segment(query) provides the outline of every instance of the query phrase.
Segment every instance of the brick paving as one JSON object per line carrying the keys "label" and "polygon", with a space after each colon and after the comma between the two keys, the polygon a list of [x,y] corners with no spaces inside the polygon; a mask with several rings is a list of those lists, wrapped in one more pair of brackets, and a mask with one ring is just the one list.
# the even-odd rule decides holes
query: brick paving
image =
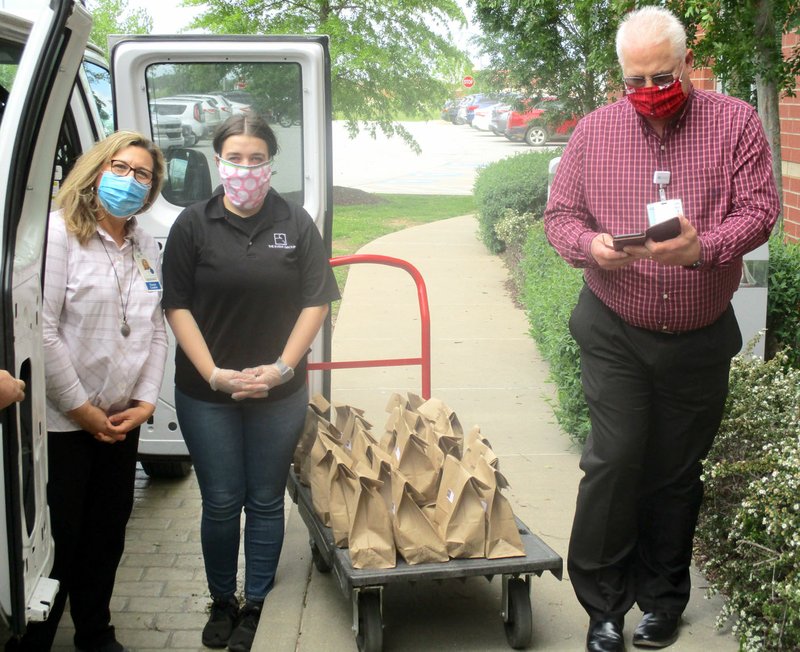
{"label": "brick paving", "polygon": [[[111,605],[112,619],[119,641],[136,652],[163,650],[193,652],[208,650],[199,642],[209,602],[200,542],[200,524],[201,502],[194,472],[179,480],[152,480],[138,467],[136,477],[134,509],[127,528],[126,547],[118,572]],[[65,613],[60,625],[53,652],[73,652],[72,637],[74,632],[69,614]]]}

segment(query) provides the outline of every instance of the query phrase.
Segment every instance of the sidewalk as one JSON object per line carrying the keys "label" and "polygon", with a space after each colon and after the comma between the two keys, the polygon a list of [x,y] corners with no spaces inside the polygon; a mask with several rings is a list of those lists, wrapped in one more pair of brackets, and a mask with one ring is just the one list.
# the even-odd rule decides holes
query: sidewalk
{"label": "sidewalk", "polygon": [[[361,250],[405,259],[418,268],[426,282],[431,313],[432,347],[432,394],[453,408],[465,429],[478,423],[500,458],[500,468],[511,484],[508,496],[517,516],[565,559],[578,481],[578,450],[555,424],[549,402],[555,391],[546,381],[547,371],[529,334],[525,314],[514,305],[505,287],[507,272],[498,257],[489,255],[476,238],[477,222],[467,215],[387,235]],[[154,481],[138,471],[136,501],[112,602],[112,618],[119,640],[136,652],[163,650],[201,652],[200,634],[207,616],[208,597],[199,540],[200,500],[194,475],[176,482]],[[500,579],[473,578],[466,581],[390,585],[383,594],[384,649],[388,652],[438,652],[444,650],[509,651],[500,614]],[[287,533],[276,585],[268,598],[253,650],[257,652],[349,652],[355,650],[350,599],[341,593],[335,574],[322,575],[312,566],[306,529],[293,504],[287,502]],[[356,264],[350,270],[334,333],[333,357],[340,360],[417,356],[419,352],[419,318],[415,286],[402,269]],[[561,583],[548,573],[532,580],[533,649],[545,652],[578,652],[584,649],[587,618],[575,599],[566,573]],[[333,371],[333,400],[363,408],[376,431],[383,432],[386,399],[394,392],[421,392],[418,366]],[[704,600],[704,579],[698,575],[678,643],[668,649],[678,652],[734,652],[739,648],[731,636],[713,629],[720,600]],[[64,615],[55,652],[71,652],[72,622]],[[628,645],[639,615],[635,609],[628,615],[626,633]]]}

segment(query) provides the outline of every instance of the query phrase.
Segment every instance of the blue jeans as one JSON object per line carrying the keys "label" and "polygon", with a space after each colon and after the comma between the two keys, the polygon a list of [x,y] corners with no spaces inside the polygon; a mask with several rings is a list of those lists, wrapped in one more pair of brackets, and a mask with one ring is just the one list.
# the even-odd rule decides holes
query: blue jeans
{"label": "blue jeans", "polygon": [[304,423],[308,400],[306,386],[290,396],[274,402],[248,401],[232,404],[220,404],[194,399],[176,389],[175,394],[177,417],[194,464],[202,499],[201,541],[209,589],[213,598],[227,598],[235,595],[240,537],[240,516],[243,508],[246,516],[244,539],[245,561],[245,600],[263,601],[273,585],[284,536],[284,496],[290,463]]}

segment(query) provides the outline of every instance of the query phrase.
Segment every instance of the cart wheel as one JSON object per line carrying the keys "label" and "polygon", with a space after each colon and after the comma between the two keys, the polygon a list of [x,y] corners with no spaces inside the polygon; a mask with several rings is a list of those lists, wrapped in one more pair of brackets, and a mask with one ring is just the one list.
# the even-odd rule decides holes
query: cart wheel
{"label": "cart wheel", "polygon": [[383,629],[381,617],[380,597],[377,592],[367,591],[359,594],[358,601],[358,631],[355,636],[359,652],[380,652],[382,648]]}
{"label": "cart wheel", "polygon": [[508,610],[506,615],[505,630],[509,645],[515,649],[524,649],[530,645],[532,638],[532,617],[530,595],[527,582],[520,578],[513,578],[508,580]]}
{"label": "cart wheel", "polygon": [[312,538],[309,542],[310,546],[313,564],[320,573],[327,573],[331,571],[331,567],[322,555],[315,541]]}

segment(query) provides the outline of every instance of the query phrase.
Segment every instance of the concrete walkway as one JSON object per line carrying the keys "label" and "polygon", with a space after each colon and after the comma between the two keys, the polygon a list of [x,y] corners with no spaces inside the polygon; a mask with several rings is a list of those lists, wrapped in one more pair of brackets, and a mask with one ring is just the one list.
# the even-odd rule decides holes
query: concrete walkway
{"label": "concrete walkway", "polygon": [[[507,272],[499,258],[489,255],[476,236],[477,222],[468,215],[394,233],[372,243],[361,252],[388,255],[409,261],[419,269],[426,282],[431,313],[433,394],[454,409],[465,429],[477,423],[500,457],[500,468],[512,484],[508,496],[517,515],[552,548],[565,558],[579,475],[578,450],[555,424],[549,402],[555,391],[547,382],[547,369],[530,337],[524,313],[515,307],[506,289]],[[111,610],[119,639],[133,650],[203,650],[200,640],[208,599],[199,541],[200,503],[194,475],[177,482],[151,481],[141,471],[137,481],[136,502]],[[508,651],[500,611],[500,580],[473,580],[391,585],[384,591],[384,649],[388,652],[431,652],[443,650]],[[260,652],[344,652],[355,650],[350,600],[341,592],[334,574],[320,574],[311,564],[307,531],[294,506],[289,503],[286,540],[275,589],[269,596],[253,650]],[[340,360],[417,356],[419,352],[419,318],[414,284],[404,270],[356,264],[350,270],[334,333],[333,356]],[[533,580],[534,649],[549,652],[583,651],[587,621],[574,596],[567,576],[561,583],[548,573]],[[420,374],[416,366],[333,372],[333,400],[361,407],[378,432],[383,431],[385,403],[393,391],[420,393]],[[737,651],[733,637],[713,627],[721,602],[705,600],[704,579],[697,577],[679,641],[670,649],[679,652]],[[71,626],[65,615],[56,650],[71,650]],[[640,613],[628,615],[626,634],[628,643]]]}

